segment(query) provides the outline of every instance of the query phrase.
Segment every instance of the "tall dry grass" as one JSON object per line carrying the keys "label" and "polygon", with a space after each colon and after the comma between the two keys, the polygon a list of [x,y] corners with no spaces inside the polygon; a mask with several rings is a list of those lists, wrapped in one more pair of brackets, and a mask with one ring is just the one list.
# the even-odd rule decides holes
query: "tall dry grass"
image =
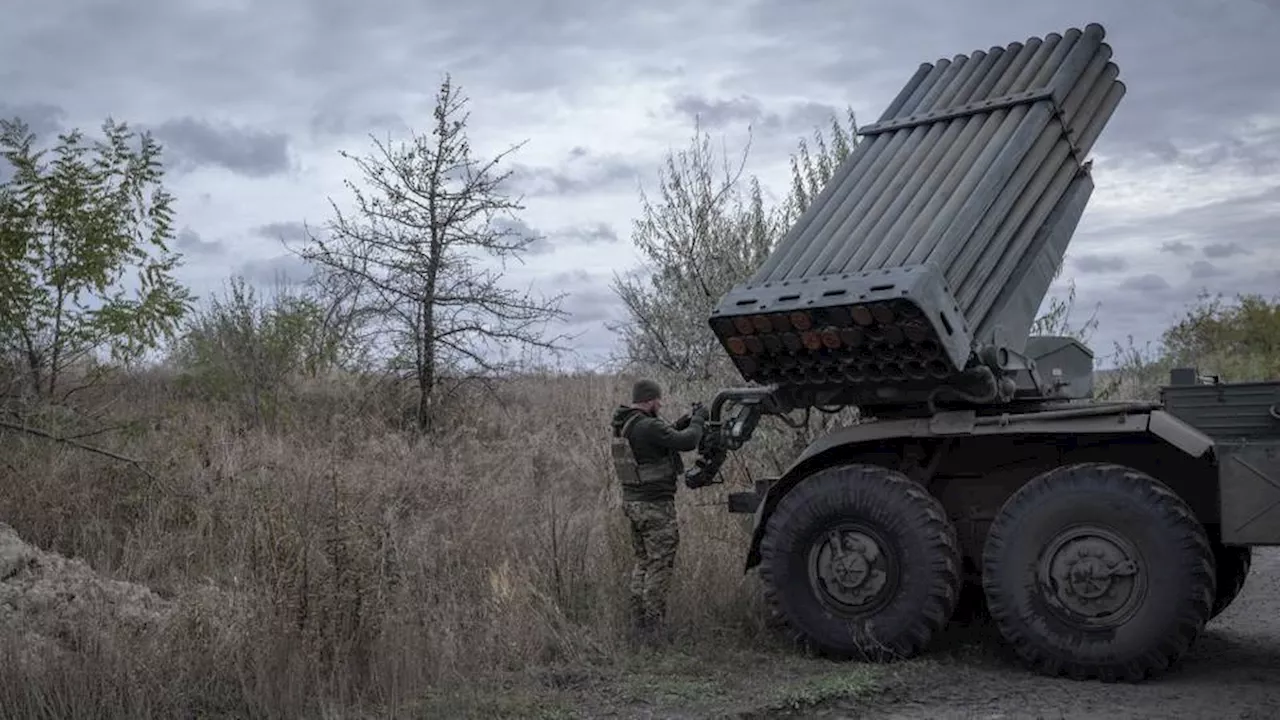
{"label": "tall dry grass", "polygon": [[[476,393],[455,398],[444,433],[424,440],[398,428],[410,401],[383,387],[334,382],[296,387],[268,428],[232,403],[212,403],[184,380],[156,372],[122,378],[100,390],[98,405],[135,423],[103,445],[145,461],[146,474],[123,463],[41,439],[0,435],[0,518],[37,547],[82,559],[103,576],[143,584],[173,604],[173,613],[149,632],[137,632],[92,609],[60,625],[58,642],[75,650],[38,666],[17,662],[11,651],[0,667],[0,716],[172,716],[299,717],[414,714],[434,698],[467,688],[497,688],[506,679],[560,664],[607,664],[626,656],[625,597],[631,550],[607,454],[609,414],[629,394],[629,379],[599,376],[532,376],[504,383],[494,396]],[[670,624],[678,641],[704,647],[754,641],[763,624],[755,577],[742,572],[750,519],[725,512],[724,494],[790,457],[787,437],[767,430],[746,460],[725,466],[726,485],[679,495],[682,542],[672,594]],[[674,418],[694,399],[675,387],[665,414]]]}

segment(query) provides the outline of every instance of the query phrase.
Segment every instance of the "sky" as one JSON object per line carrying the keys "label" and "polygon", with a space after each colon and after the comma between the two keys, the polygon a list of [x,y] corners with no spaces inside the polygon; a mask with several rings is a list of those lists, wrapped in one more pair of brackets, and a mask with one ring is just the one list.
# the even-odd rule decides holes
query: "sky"
{"label": "sky", "polygon": [[371,134],[397,139],[429,125],[433,95],[446,72],[470,99],[469,135],[481,158],[525,142],[513,157],[514,191],[525,195],[521,222],[542,237],[522,264],[507,265],[508,283],[546,293],[565,292],[578,363],[594,365],[617,348],[605,323],[626,317],[609,284],[640,260],[629,238],[641,187],[651,188],[667,151],[687,144],[696,118],[735,153],[751,127],[750,171],[775,195],[786,192],[789,154],[820,122],[850,106],[863,124],[873,122],[920,63],[1096,22],[1103,24],[1128,92],[1093,150],[1095,191],[1052,294],[1075,282],[1078,319],[1097,308],[1100,325],[1091,342],[1101,366],[1117,341],[1152,342],[1200,293],[1277,292],[1280,266],[1280,83],[1275,74],[1280,55],[1280,0],[1074,0],[898,0],[750,0],[710,2],[587,0],[474,0],[465,4],[415,0],[67,0],[49,4],[19,3],[0,27],[0,116],[21,115],[39,133],[98,126],[107,115],[151,131],[166,147],[169,187],[177,196],[178,247],[187,257],[179,277],[201,296],[219,292],[232,271],[266,287],[281,275],[298,280],[303,270],[280,242],[330,218],[330,202],[351,207],[343,181],[356,170],[338,151],[367,152]]}

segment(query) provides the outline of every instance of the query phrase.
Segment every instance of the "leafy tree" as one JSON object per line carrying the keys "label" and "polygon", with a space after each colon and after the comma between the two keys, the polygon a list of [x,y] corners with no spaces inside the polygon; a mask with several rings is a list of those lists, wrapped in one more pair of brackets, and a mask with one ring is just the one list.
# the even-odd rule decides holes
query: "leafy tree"
{"label": "leafy tree", "polygon": [[[79,129],[60,135],[51,151],[36,149],[36,137],[22,120],[0,120],[0,155],[8,165],[9,176],[0,187],[0,352],[23,368],[28,389],[40,396],[53,396],[67,369],[107,348],[114,360],[132,360],[163,344],[189,308],[190,294],[171,276],[181,257],[167,248],[172,238],[172,197],[164,186],[160,146],[146,133],[137,136],[125,124],[107,120],[102,126],[103,139],[89,143]],[[131,294],[125,287],[126,274],[134,271],[137,287]]]}
{"label": "leafy tree", "polygon": [[1226,304],[1222,295],[1210,296],[1202,293],[1195,305],[1185,313],[1184,317],[1165,331],[1161,337],[1164,353],[1169,365],[1195,366],[1206,372],[1222,375],[1226,380],[1259,380],[1280,378],[1280,301],[1269,300],[1258,294],[1237,295],[1234,303]]}
{"label": "leafy tree", "polygon": [[1216,375],[1227,381],[1280,380],[1280,298],[1269,300],[1258,294],[1241,294],[1228,303],[1222,295],[1200,295],[1179,320],[1164,331],[1158,341],[1138,348],[1130,337],[1127,346],[1116,343],[1113,362],[1116,367],[1105,374],[1095,395],[1100,398],[1158,399],[1159,387],[1169,382],[1169,371],[1175,367],[1195,367],[1203,374]]}
{"label": "leafy tree", "polygon": [[390,342],[398,364],[406,365],[419,390],[416,417],[419,429],[429,429],[437,395],[448,378],[481,379],[504,364],[492,356],[493,345],[505,350],[520,345],[560,351],[559,338],[547,338],[542,329],[547,322],[565,316],[558,306],[562,296],[536,298],[501,286],[502,273],[479,265],[480,255],[517,259],[537,237],[524,233],[514,213],[524,207],[502,191],[511,173],[496,169],[519,144],[487,160],[474,159],[466,131],[468,101],[447,75],[437,92],[430,137],[411,132],[409,141],[392,144],[373,138],[374,151],[361,157],[340,153],[356,165],[367,188],[345,182],[355,199],[356,212],[348,214],[331,201],[334,214],[322,235],[313,235],[300,254],[362,290],[357,307],[367,317],[375,315],[385,318],[370,330]]}

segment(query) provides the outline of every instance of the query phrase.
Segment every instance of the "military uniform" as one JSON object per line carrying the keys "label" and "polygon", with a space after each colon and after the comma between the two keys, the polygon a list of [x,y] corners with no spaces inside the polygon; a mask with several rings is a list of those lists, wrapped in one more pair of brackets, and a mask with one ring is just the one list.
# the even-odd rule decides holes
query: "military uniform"
{"label": "military uniform", "polygon": [[[634,406],[622,405],[615,410],[611,423],[615,440],[614,457],[621,486],[624,515],[629,519],[635,559],[630,581],[631,612],[633,624],[642,629],[652,629],[665,615],[666,603],[679,542],[679,532],[674,501],[677,482],[684,469],[679,452],[696,450],[702,435],[705,411],[701,409],[670,424],[654,413]],[[661,397],[660,388],[651,381],[642,380],[636,383],[632,398],[636,406]]]}

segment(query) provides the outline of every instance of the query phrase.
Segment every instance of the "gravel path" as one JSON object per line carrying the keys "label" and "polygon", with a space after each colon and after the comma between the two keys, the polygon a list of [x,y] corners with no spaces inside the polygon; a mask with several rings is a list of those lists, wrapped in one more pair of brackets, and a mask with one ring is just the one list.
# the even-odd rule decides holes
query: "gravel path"
{"label": "gravel path", "polygon": [[965,644],[964,629],[942,638],[938,661],[903,673],[899,685],[889,696],[877,699],[874,707],[833,705],[804,716],[815,718],[853,717],[880,720],[976,718],[1062,718],[1066,719],[1161,718],[1267,719],[1280,718],[1280,576],[1280,548],[1256,548],[1251,572],[1237,601],[1210,624],[1179,670],[1159,680],[1137,685],[1114,685],[1051,679],[1030,674],[1011,660],[1000,657],[993,629],[982,631],[986,638],[976,650],[970,645],[948,652],[945,646]]}

